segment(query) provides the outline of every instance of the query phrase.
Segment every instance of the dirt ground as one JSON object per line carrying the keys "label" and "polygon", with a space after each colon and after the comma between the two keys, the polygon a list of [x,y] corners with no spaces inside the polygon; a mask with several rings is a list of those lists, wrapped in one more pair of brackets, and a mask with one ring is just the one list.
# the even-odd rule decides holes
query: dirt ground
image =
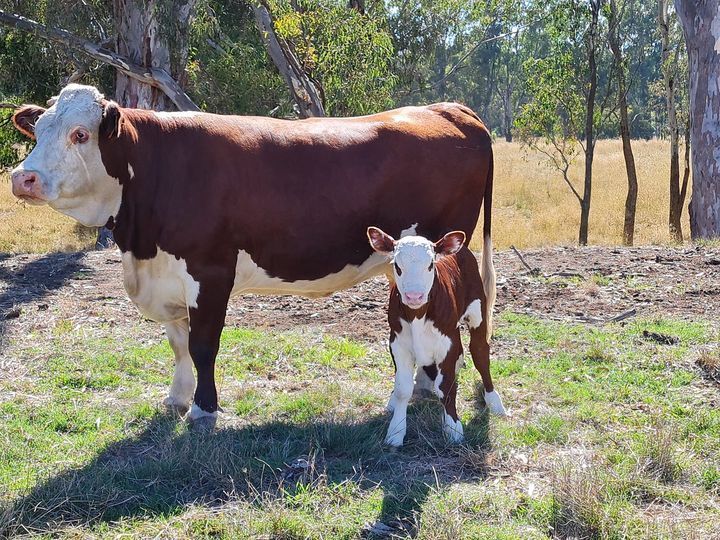
{"label": "dirt ground", "polygon": [[[565,247],[529,250],[522,254],[532,273],[512,250],[495,253],[498,287],[496,314],[507,310],[551,319],[601,324],[616,318],[653,317],[717,321],[720,310],[720,249],[699,247],[652,247],[635,248]],[[29,328],[60,321],[104,324],[122,327],[141,318],[123,290],[120,254],[115,250],[101,252],[58,253],[43,255],[0,255],[0,343]],[[385,277],[374,279],[329,297],[315,300],[288,296],[275,297],[247,295],[234,298],[228,311],[227,325],[282,330],[320,326],[325,332],[373,343],[386,339],[385,308],[388,293]]]}

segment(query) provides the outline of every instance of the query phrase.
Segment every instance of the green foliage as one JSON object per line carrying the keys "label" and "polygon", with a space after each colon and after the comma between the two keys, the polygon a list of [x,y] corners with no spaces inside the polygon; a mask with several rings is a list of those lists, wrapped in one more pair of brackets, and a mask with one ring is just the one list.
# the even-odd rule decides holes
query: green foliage
{"label": "green foliage", "polygon": [[382,19],[362,14],[347,7],[347,2],[328,0],[305,0],[295,3],[297,8],[284,1],[276,3],[275,27],[279,35],[291,43],[303,67],[310,76],[318,80],[324,92],[327,114],[339,116],[365,114],[386,109],[393,105],[392,92],[397,79],[391,70],[391,59],[393,55],[392,40]]}

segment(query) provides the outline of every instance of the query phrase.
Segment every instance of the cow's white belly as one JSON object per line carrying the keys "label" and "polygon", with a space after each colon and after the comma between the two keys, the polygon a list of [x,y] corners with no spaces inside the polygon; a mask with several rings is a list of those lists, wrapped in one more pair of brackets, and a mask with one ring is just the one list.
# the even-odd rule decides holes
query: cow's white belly
{"label": "cow's white belly", "polygon": [[[136,258],[128,252],[122,254],[125,288],[131,299],[145,317],[155,321],[165,323],[188,318],[188,308],[196,306],[201,284],[188,273],[185,260],[174,256],[158,248],[158,254],[153,259],[141,260]],[[346,288],[387,270],[387,258],[375,253],[359,266],[348,265],[340,271],[316,280],[302,280],[291,282],[269,276],[265,270],[257,266],[247,252],[241,251],[238,257],[235,280],[232,295],[247,293],[270,294],[291,294],[312,297],[325,296]]]}
{"label": "cow's white belly", "polygon": [[340,290],[348,288],[360,282],[389,270],[387,257],[380,254],[374,253],[360,265],[347,265],[340,271],[315,280],[308,280],[286,281],[280,278],[269,276],[267,272],[256,264],[248,253],[241,250],[238,255],[235,280],[232,295],[247,293],[268,294],[288,294],[315,297],[326,296]]}

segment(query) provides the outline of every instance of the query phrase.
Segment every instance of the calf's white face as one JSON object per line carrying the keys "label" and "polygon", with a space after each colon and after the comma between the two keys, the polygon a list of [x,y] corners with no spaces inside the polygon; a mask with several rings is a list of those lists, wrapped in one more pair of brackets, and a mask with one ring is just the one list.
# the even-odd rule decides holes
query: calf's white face
{"label": "calf's white face", "polygon": [[419,309],[428,302],[429,294],[435,279],[435,264],[438,257],[451,255],[460,250],[465,241],[465,233],[461,231],[455,231],[448,233],[442,238],[434,243],[422,236],[406,236],[397,241],[381,230],[375,227],[369,227],[367,232],[370,243],[375,251],[392,256],[393,268],[396,285],[403,303],[413,309]]}
{"label": "calf's white face", "polygon": [[104,110],[102,94],[94,87],[71,84],[64,88],[49,109],[25,105],[14,115],[13,122],[20,131],[37,140],[36,146],[23,162],[12,173],[13,193],[19,198],[31,204],[39,205],[46,204],[88,226],[100,226],[105,224],[110,216],[116,216],[121,200],[121,187],[117,179],[109,176],[102,161],[99,145],[99,130]]}

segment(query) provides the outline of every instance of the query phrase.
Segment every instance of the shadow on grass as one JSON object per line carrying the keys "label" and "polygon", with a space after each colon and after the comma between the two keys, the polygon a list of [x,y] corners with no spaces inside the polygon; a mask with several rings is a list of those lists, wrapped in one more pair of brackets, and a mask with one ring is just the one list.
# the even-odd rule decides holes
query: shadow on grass
{"label": "shadow on grass", "polygon": [[[0,293],[0,351],[3,347],[5,330],[8,320],[18,316],[17,310],[25,304],[42,299],[52,291],[60,288],[80,271],[87,268],[82,261],[84,253],[80,252],[73,253],[50,253],[27,263],[18,268],[9,268],[5,266],[0,266],[0,282],[5,282],[4,292]],[[6,254],[0,254],[0,263],[10,257]]]}
{"label": "shadow on grass", "polygon": [[[480,411],[466,427],[466,443],[461,446],[449,446],[442,437],[440,423],[440,403],[417,402],[409,408],[407,445],[394,452],[381,444],[389,421],[386,415],[365,416],[359,419],[335,419],[304,424],[273,421],[264,424],[222,427],[212,434],[195,433],[176,418],[159,412],[144,422],[138,434],[103,448],[93,460],[78,468],[65,470],[44,481],[0,510],[0,538],[31,532],[53,534],[69,526],[86,526],[135,517],[170,516],[181,512],[190,503],[213,507],[238,498],[255,502],[260,509],[268,500],[281,499],[300,485],[336,485],[349,480],[368,488],[376,486],[383,490],[383,502],[375,523],[412,535],[421,519],[422,506],[431,490],[461,480],[485,476],[483,455],[487,451],[488,431],[487,413]],[[370,525],[362,534],[367,538],[375,537],[377,529]],[[292,465],[311,455],[312,467]]]}

